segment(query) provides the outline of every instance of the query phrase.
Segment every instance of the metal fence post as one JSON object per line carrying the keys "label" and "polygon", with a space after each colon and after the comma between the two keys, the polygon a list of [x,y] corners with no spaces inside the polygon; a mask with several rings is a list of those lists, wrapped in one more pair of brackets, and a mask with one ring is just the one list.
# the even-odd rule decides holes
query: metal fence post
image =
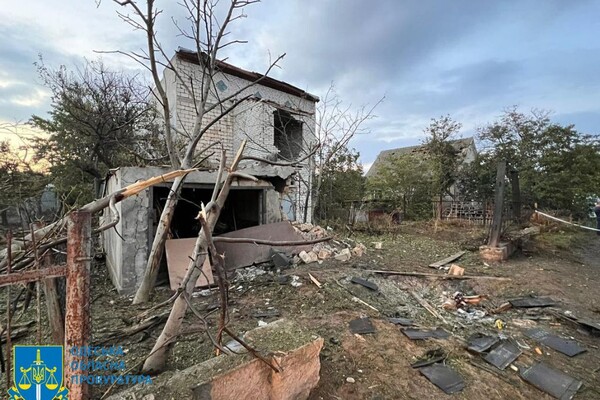
{"label": "metal fence post", "polygon": [[82,371],[72,368],[76,362],[87,362],[87,355],[80,352],[75,354],[70,353],[71,348],[88,346],[90,333],[90,281],[91,255],[91,216],[89,212],[76,211],[69,215],[67,230],[67,270],[66,274],[67,280],[65,326],[65,371],[66,385],[69,390],[69,400],[84,400],[89,398],[87,383],[79,381],[72,381],[71,376],[80,375]]}

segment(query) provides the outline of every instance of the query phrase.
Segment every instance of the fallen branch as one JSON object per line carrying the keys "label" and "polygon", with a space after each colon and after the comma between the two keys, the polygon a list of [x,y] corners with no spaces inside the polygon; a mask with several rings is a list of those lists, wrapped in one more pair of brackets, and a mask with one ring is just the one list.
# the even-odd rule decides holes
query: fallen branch
{"label": "fallen branch", "polygon": [[416,292],[412,291],[408,291],[418,303],[423,307],[431,314],[435,317],[439,319],[446,324],[448,323],[428,302],[419,296]]}
{"label": "fallen branch", "polygon": [[150,317],[138,324],[124,329],[120,331],[111,334],[106,337],[99,339],[96,343],[96,345],[100,345],[104,344],[113,340],[120,339],[137,334],[137,333],[154,327],[160,324],[166,320],[170,312],[170,311],[158,315]]}
{"label": "fallen branch", "polygon": [[250,238],[241,238],[219,237],[214,237],[212,242],[233,243],[247,243],[260,245],[283,246],[299,246],[319,243],[331,240],[331,237],[325,237],[317,239],[310,240],[290,241],[276,241],[260,239]]}
{"label": "fallen branch", "polygon": [[455,280],[478,279],[486,279],[504,281],[511,281],[511,278],[503,277],[492,276],[472,275],[464,275],[460,276],[450,275],[445,275],[430,273],[406,272],[396,271],[374,270],[366,270],[366,272],[385,275],[393,275],[410,276],[421,277],[434,278],[446,280]]}

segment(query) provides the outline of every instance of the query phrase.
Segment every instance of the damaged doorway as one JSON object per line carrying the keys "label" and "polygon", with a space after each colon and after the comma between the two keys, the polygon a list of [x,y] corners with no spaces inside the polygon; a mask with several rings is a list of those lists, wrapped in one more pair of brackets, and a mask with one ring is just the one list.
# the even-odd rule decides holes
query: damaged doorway
{"label": "damaged doorway", "polygon": [[302,122],[295,119],[292,114],[286,111],[279,109],[273,112],[274,120],[274,145],[279,151],[278,155],[280,159],[291,161],[298,159],[303,149]]}

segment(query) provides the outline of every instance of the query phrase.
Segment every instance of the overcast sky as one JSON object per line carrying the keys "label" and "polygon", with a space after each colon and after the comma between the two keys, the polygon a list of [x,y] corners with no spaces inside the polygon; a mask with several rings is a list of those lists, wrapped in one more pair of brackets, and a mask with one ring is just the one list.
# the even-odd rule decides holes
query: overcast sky
{"label": "overcast sky", "polygon": [[[385,94],[385,100],[376,111],[378,118],[370,122],[371,135],[358,137],[352,144],[361,154],[362,160],[368,167],[380,150],[416,144],[422,140],[422,132],[432,117],[448,114],[463,124],[462,136],[473,136],[477,127],[493,120],[508,106],[517,105],[524,111],[534,108],[549,109],[557,122],[574,124],[582,132],[600,134],[600,1],[524,0],[507,1],[421,0],[266,0],[245,9],[248,18],[234,23],[232,36],[250,41],[227,53],[230,62],[253,71],[264,71],[270,56],[288,53],[280,66],[272,75],[321,97],[333,81],[343,100],[354,105],[372,104]],[[95,51],[141,49],[144,45],[144,36],[119,20],[115,12],[118,6],[107,0],[97,6],[96,0],[21,0],[0,6],[0,121],[25,121],[33,114],[43,114],[49,110],[49,93],[40,83],[33,63],[41,53],[49,66],[76,65],[85,57],[92,59],[99,56]],[[182,19],[175,0],[158,0],[165,11],[159,34],[166,47],[173,51],[178,45],[186,46],[171,26],[169,15]],[[114,67],[136,70],[137,66],[122,56],[103,55],[104,62]]]}

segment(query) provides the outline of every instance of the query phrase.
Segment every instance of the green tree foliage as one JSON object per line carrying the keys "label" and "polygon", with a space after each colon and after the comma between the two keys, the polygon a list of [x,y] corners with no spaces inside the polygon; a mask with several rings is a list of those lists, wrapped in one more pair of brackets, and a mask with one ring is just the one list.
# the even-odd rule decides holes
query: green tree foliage
{"label": "green tree foliage", "polygon": [[52,92],[51,110],[48,117],[32,116],[32,124],[50,136],[36,141],[37,158],[48,160],[51,166],[50,172],[58,191],[69,196],[67,203],[84,203],[100,195],[100,183],[111,167],[142,165],[167,159],[159,155],[162,141],[154,123],[155,115],[148,101],[149,91],[133,76],[108,70],[101,62],[87,62],[81,70],[69,71],[64,65],[55,70],[48,67],[41,61],[37,65],[39,74],[43,82]]}
{"label": "green tree foliage", "polygon": [[432,178],[434,171],[433,163],[421,153],[407,153],[393,156],[380,165],[377,175],[369,179],[367,185],[375,206],[382,207],[388,211],[402,210],[405,218],[415,219],[426,218],[431,215],[432,183]]}
{"label": "green tree foliage", "polygon": [[48,177],[40,172],[36,172],[27,161],[27,157],[26,150],[14,148],[8,141],[0,141],[0,213],[3,225],[7,225],[7,211],[9,207],[20,207],[25,200],[39,196],[48,182]]}
{"label": "green tree foliage", "polygon": [[458,152],[451,142],[463,125],[453,120],[448,114],[437,119],[432,119],[430,125],[423,131],[426,135],[423,148],[429,163],[431,172],[430,182],[432,193],[441,199],[447,194],[449,194],[449,189],[456,181],[458,174],[459,163]]}
{"label": "green tree foliage", "polygon": [[478,161],[469,171],[472,175],[465,177],[461,180],[471,193],[490,195],[490,177],[494,175],[496,162],[503,159],[507,160],[510,166],[518,171],[522,197],[526,203],[537,202],[541,207],[568,210],[579,216],[585,215],[587,198],[598,193],[600,186],[600,148],[598,136],[583,135],[575,130],[573,126],[564,126],[551,122],[547,112],[533,111],[529,114],[520,113],[516,108],[507,109],[499,120],[481,129],[478,136],[486,146]]}
{"label": "green tree foliage", "polygon": [[[348,209],[351,201],[358,201],[362,199],[364,195],[365,183],[362,166],[358,161],[359,155],[354,149],[348,149],[344,147],[331,157],[329,162],[323,166],[322,170],[316,172],[322,176],[320,191],[315,191],[318,195],[318,200],[316,204],[315,217],[321,221],[330,221],[342,219],[346,216],[344,210]],[[315,185],[317,181],[315,178]]]}

